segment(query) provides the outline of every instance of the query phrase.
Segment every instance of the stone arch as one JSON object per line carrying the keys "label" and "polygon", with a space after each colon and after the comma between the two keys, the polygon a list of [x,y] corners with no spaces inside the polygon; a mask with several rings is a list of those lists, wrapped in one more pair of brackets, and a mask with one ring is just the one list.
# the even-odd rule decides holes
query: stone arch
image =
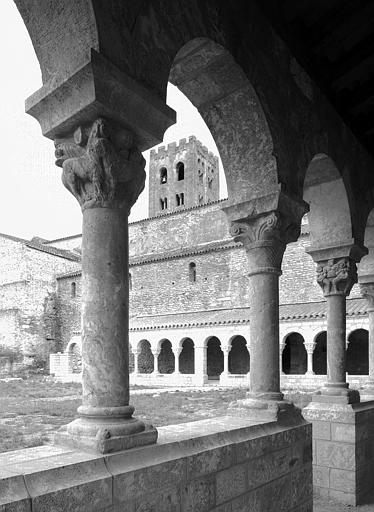
{"label": "stone arch", "polygon": [[223,371],[224,367],[224,356],[223,352],[221,348],[221,342],[218,337],[214,336],[210,336],[205,341],[207,348],[207,375],[210,380],[218,380],[220,375]]}
{"label": "stone arch", "polygon": [[316,335],[314,340],[315,342],[315,347],[313,353],[313,370],[316,375],[327,375],[327,331],[322,331]]}
{"label": "stone arch", "polygon": [[282,371],[286,374],[297,374],[295,375],[305,374],[307,370],[307,353],[304,344],[304,338],[300,333],[296,332],[291,332],[286,335],[284,343],[284,348],[282,354]]}
{"label": "stone arch", "polygon": [[243,70],[227,49],[210,39],[199,37],[191,40],[179,49],[171,67],[169,79],[171,83],[179,88],[198,110],[211,132],[221,156],[227,182],[229,201],[239,202],[274,192],[278,190],[278,178],[276,161],[273,155],[273,143],[268,124],[262,106],[254,88],[249,81]]}
{"label": "stone arch", "polygon": [[359,277],[361,282],[372,282],[373,277],[374,273],[374,209],[372,209],[369,214],[367,218],[365,230],[364,235],[364,245],[368,250],[368,254],[362,258],[359,264],[358,271]]}
{"label": "stone arch", "polygon": [[247,341],[243,336],[239,335],[235,335],[230,339],[229,344],[231,347],[228,357],[228,369],[231,374],[245,374],[249,372],[250,368],[250,355],[247,346]]}
{"label": "stone arch", "polygon": [[346,355],[346,363],[347,373],[351,375],[368,375],[369,371],[368,352],[368,331],[365,329],[354,329],[348,336],[348,345]]}
{"label": "stone arch", "polygon": [[66,348],[66,353],[68,354],[68,358],[69,372],[72,373],[77,374],[81,373],[82,369],[82,345],[81,336],[74,336],[69,342]]}
{"label": "stone arch", "polygon": [[320,153],[315,155],[309,164],[304,179],[304,200],[310,205],[310,211],[308,215],[310,233],[311,245],[318,247],[330,247],[339,244],[345,243],[348,245],[353,243],[353,234],[351,216],[351,210],[347,187],[334,161],[326,154]]}
{"label": "stone arch", "polygon": [[139,341],[137,345],[138,355],[138,373],[152,373],[154,369],[154,360],[151,348],[151,345],[149,341],[145,339]]}
{"label": "stone arch", "polygon": [[158,345],[159,349],[158,361],[158,365],[159,373],[165,374],[169,374],[175,372],[175,358],[174,354],[170,340],[165,338],[159,341]]}
{"label": "stone arch", "polygon": [[180,373],[185,374],[195,374],[195,346],[193,341],[191,338],[185,337],[180,342],[179,346],[181,350],[179,357],[179,367]]}

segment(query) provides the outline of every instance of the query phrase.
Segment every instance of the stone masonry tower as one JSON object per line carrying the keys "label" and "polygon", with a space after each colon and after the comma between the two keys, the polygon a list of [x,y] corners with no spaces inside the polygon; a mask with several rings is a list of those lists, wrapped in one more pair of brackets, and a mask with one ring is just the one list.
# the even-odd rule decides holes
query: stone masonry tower
{"label": "stone masonry tower", "polygon": [[219,200],[219,165],[218,158],[197,140],[195,136],[190,136],[188,140],[182,138],[178,144],[174,142],[150,152],[149,183],[149,218],[183,208],[188,208]]}

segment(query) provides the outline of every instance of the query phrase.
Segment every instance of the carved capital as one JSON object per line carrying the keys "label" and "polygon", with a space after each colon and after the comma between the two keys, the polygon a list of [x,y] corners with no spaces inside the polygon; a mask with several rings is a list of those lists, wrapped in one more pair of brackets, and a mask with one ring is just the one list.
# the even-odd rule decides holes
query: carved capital
{"label": "carved capital", "polygon": [[349,257],[344,257],[342,258],[335,258],[319,263],[317,267],[317,281],[323,291],[324,296],[335,295],[341,295],[348,296],[353,286],[357,281],[357,267],[355,262]]}
{"label": "carved capital", "polygon": [[144,187],[145,179],[145,161],[139,150],[134,146],[132,133],[119,127],[113,122],[103,118],[98,118],[90,126],[82,126],[77,128],[72,139],[56,140],[55,145],[56,165],[63,167],[62,180],[64,185],[76,198],[81,206],[82,211],[88,208],[121,208],[126,209],[128,213]]}
{"label": "carved capital", "polygon": [[364,283],[360,284],[360,289],[362,297],[365,298],[368,306],[368,310],[370,311],[374,311],[374,283]]}
{"label": "carved capital", "polygon": [[313,353],[315,349],[316,343],[314,342],[305,342],[304,344],[306,352],[309,354],[313,354]]}
{"label": "carved capital", "polygon": [[286,245],[290,239],[294,239],[296,231],[301,228],[278,212],[273,211],[253,218],[243,219],[239,221],[233,221],[231,225],[230,232],[236,242],[241,242],[246,250],[250,266],[250,274],[265,272],[281,274],[281,264]]}

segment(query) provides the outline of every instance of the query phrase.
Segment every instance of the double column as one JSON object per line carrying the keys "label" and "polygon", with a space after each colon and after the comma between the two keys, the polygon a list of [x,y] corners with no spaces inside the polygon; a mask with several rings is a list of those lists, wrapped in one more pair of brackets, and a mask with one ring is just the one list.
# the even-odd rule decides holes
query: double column
{"label": "double column", "polygon": [[357,280],[357,268],[356,263],[361,257],[363,253],[360,248],[354,245],[331,249],[312,249],[308,251],[317,263],[317,281],[322,290],[327,302],[327,381],[321,390],[322,398],[327,395],[333,401],[343,401],[347,403],[353,403],[359,401],[359,393],[355,390],[351,390],[346,380],[346,299]]}
{"label": "double column", "polygon": [[231,223],[230,231],[236,241],[242,243],[246,252],[248,265],[248,280],[250,300],[250,324],[251,358],[250,387],[246,400],[239,405],[258,410],[272,409],[276,413],[282,407],[283,395],[280,390],[279,337],[279,280],[283,255],[288,242],[296,241],[300,232],[301,219],[307,208],[306,204],[301,201],[296,201],[282,192],[278,192],[237,206],[228,207],[224,209]]}
{"label": "double column", "polygon": [[157,96],[118,69],[102,55],[92,50],[85,65],[60,85],[47,84],[26,101],[27,111],[40,122],[43,134],[55,141],[57,165],[62,167],[62,182],[77,200],[83,212],[82,240],[82,404],[78,409],[79,417],[57,433],[55,442],[102,453],[117,451],[154,442],[157,438],[157,430],[133,417],[134,408],[129,404],[129,352],[128,335],[129,317],[128,216],[145,183],[145,160],[140,153],[161,141],[165,130],[175,121],[175,113]]}

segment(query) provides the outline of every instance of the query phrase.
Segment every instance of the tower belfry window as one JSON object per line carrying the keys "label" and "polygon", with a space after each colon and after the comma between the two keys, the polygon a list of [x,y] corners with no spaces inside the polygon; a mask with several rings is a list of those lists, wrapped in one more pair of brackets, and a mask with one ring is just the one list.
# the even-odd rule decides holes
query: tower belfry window
{"label": "tower belfry window", "polygon": [[182,162],[178,162],[176,166],[177,176],[177,180],[180,181],[184,180],[184,163]]}
{"label": "tower belfry window", "polygon": [[164,167],[163,166],[160,170],[160,183],[163,184],[167,183],[167,169]]}
{"label": "tower belfry window", "polygon": [[176,194],[176,206],[183,206],[184,204],[184,193],[179,193],[181,194]]}
{"label": "tower belfry window", "polygon": [[160,202],[161,210],[166,210],[167,208],[167,199],[166,197],[164,198],[160,198]]}

